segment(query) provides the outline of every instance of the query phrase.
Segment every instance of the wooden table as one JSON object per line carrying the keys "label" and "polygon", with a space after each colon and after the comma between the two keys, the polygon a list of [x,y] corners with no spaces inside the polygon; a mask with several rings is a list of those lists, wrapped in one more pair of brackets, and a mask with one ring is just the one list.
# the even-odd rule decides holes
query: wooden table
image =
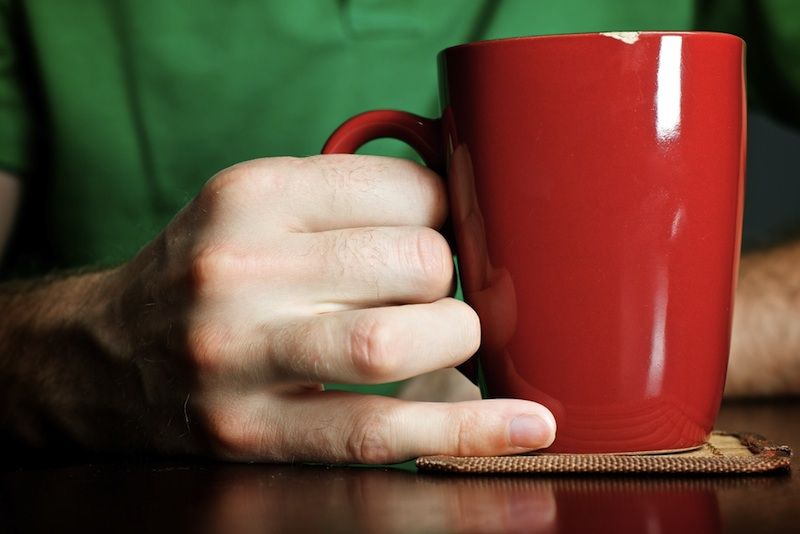
{"label": "wooden table", "polygon": [[[800,476],[795,472],[753,477],[595,477],[477,477],[426,475],[404,469],[286,465],[238,465],[192,462],[84,458],[7,466],[0,475],[0,532],[48,531],[111,532],[398,532],[644,532],[649,533],[800,532]],[[721,429],[757,431],[800,452],[800,400],[725,404],[716,427]]]}

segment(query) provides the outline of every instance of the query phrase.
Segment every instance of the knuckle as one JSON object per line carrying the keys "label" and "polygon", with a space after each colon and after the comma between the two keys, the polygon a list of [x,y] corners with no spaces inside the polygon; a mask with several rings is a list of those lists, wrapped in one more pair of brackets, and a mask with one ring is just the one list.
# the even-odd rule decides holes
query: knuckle
{"label": "knuckle", "polygon": [[205,246],[193,254],[189,266],[189,281],[192,289],[198,293],[204,293],[209,289],[216,287],[222,281],[226,279],[230,273],[231,267],[231,258],[220,246]]}
{"label": "knuckle", "polygon": [[213,210],[226,201],[230,199],[232,191],[235,194],[245,180],[245,173],[241,172],[241,167],[237,165],[221,171],[216,174],[205,184],[198,197],[198,201],[201,208],[205,210]]}
{"label": "knuckle", "polygon": [[288,182],[286,171],[296,165],[295,158],[273,158],[241,162],[219,172],[208,181],[202,191],[200,197],[202,206],[214,206],[221,202],[243,203],[256,197],[272,194],[278,194],[284,190]]}
{"label": "knuckle", "polygon": [[454,454],[458,456],[469,456],[476,453],[475,439],[476,433],[476,429],[484,428],[485,424],[478,412],[467,410],[460,410],[450,419],[451,423],[454,427],[449,434],[454,441],[451,446],[451,450],[455,451]]}
{"label": "knuckle", "polygon": [[438,290],[447,290],[452,280],[453,272],[453,262],[451,250],[447,242],[441,234],[431,228],[424,228],[414,233],[413,237],[403,244],[402,257],[409,268],[418,274],[421,283],[428,288]]}
{"label": "knuckle", "polygon": [[254,418],[244,416],[231,408],[215,408],[205,414],[205,430],[210,442],[212,450],[218,455],[224,458],[243,460],[257,456],[261,448],[265,446],[264,441],[267,437],[262,435]]}
{"label": "knuckle", "polygon": [[228,245],[211,244],[200,247],[191,254],[188,267],[189,286],[195,295],[222,294],[230,294],[234,288],[252,281],[283,277],[297,269],[297,258],[279,247],[268,252],[260,253],[252,248],[249,250]]}
{"label": "knuckle", "polygon": [[350,334],[349,353],[354,370],[364,379],[375,382],[391,380],[398,364],[392,349],[394,334],[390,326],[385,322],[374,316],[367,316],[355,324]]}
{"label": "knuckle", "polygon": [[347,438],[346,447],[347,456],[358,463],[371,464],[389,463],[394,460],[391,434],[393,426],[393,418],[387,409],[370,407],[370,409],[357,412],[353,419],[353,426]]}
{"label": "knuckle", "polygon": [[221,325],[204,324],[196,326],[189,329],[186,335],[186,341],[187,357],[192,368],[199,377],[214,377],[224,373],[226,366],[226,355],[234,338],[229,329]]}

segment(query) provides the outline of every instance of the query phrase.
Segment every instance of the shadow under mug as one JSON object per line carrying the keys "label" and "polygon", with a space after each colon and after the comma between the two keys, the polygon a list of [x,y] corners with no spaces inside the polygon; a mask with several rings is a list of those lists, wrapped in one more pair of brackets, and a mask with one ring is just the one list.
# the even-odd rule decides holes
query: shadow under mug
{"label": "shadow under mug", "polygon": [[556,417],[559,432],[549,451],[578,453],[680,450],[702,445],[712,429],[724,388],[741,233],[746,119],[742,40],[732,35],[697,32],[624,32],[516,38],[472,43],[446,49],[438,55],[441,119],[428,119],[398,111],[370,111],[347,120],[328,140],[323,153],[350,153],[372,139],[389,136],[409,143],[430,166],[446,176],[464,299],[479,313],[483,341],[477,358],[483,396],[530,399],[548,407]]}

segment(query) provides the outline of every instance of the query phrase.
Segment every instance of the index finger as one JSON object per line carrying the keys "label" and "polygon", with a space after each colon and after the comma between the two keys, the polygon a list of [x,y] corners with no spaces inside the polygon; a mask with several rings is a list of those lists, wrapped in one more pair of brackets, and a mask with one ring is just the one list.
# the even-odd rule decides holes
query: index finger
{"label": "index finger", "polygon": [[313,232],[372,226],[424,226],[437,228],[443,224],[447,214],[446,192],[442,178],[429,169],[410,160],[377,156],[332,154],[302,158],[272,158],[248,162],[256,180],[263,173],[280,176],[278,186],[269,205],[269,216],[280,218],[278,222],[296,231]]}

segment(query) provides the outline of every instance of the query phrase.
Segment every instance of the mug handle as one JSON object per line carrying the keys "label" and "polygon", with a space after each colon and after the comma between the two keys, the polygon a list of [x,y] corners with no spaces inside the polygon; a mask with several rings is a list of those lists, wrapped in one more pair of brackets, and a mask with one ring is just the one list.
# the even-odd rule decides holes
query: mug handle
{"label": "mug handle", "polygon": [[441,175],[444,170],[444,160],[440,119],[429,119],[405,112],[393,110],[374,110],[355,115],[339,126],[329,138],[323,147],[322,154],[353,153],[367,142],[381,138],[392,138],[405,142],[418,153],[430,168]]}

